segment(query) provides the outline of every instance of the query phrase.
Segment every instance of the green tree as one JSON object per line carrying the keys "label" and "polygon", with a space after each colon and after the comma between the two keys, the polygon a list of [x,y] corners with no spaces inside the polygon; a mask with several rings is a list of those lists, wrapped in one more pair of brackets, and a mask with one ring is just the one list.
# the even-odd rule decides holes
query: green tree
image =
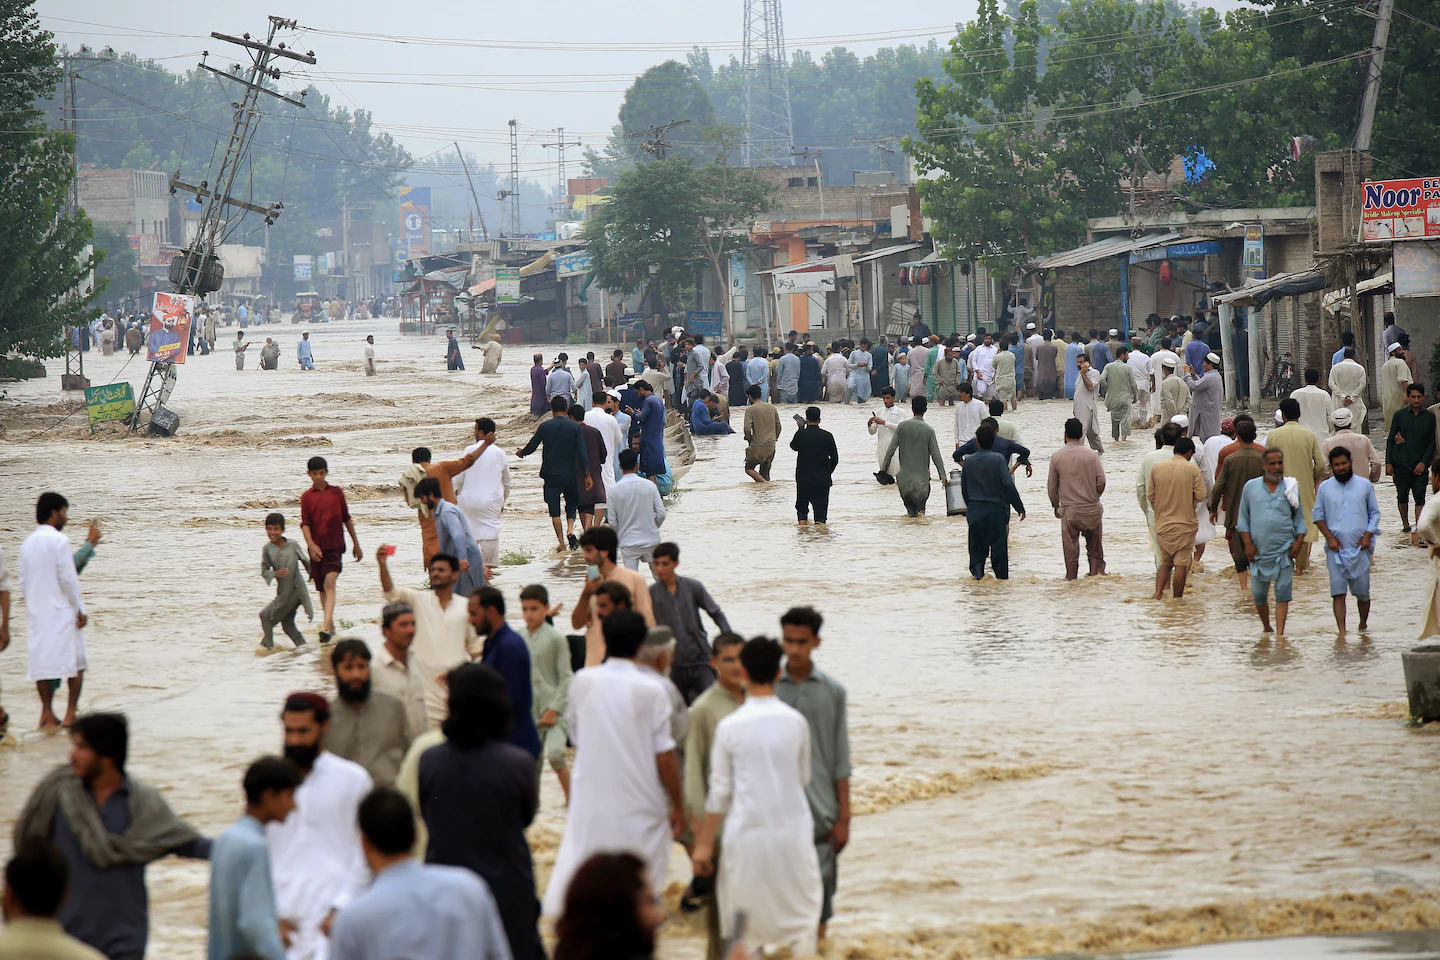
{"label": "green tree", "polygon": [[[687,156],[643,163],[623,173],[612,186],[613,196],[585,226],[597,284],[606,289],[628,294],[656,283],[674,295],[694,285],[697,267],[710,266],[722,291],[727,290],[724,264],[730,252],[748,245],[749,224],[771,204],[772,190],[755,172],[729,164],[729,155],[738,148],[740,133],[735,127],[720,126],[706,136],[715,162],[697,169]],[[726,293],[721,292],[721,311],[728,317]]]}
{"label": "green tree", "polygon": [[952,39],[945,69],[951,81],[938,84],[924,77],[918,83],[918,136],[904,142],[920,168],[936,174],[918,184],[924,208],[934,221],[933,233],[950,254],[962,260],[980,260],[997,267],[1012,266],[1039,253],[1066,248],[1084,235],[1085,217],[1059,196],[1064,172],[1057,161],[1055,135],[1041,120],[1042,95],[1038,48],[1050,32],[1038,19],[1036,0],[1023,0],[1017,20],[1001,14],[995,0],[981,0],[977,16]]}
{"label": "green tree", "polygon": [[673,144],[667,156],[685,156],[699,163],[705,153],[702,132],[714,121],[714,112],[705,88],[691,67],[672,59],[647,69],[628,88],[619,111],[618,122],[613,128],[604,153],[588,148],[584,154],[588,176],[614,176],[649,157],[633,135],[676,121],[686,121],[685,125],[673,131],[668,138]]}
{"label": "green tree", "polygon": [[27,0],[0,0],[0,117],[0,221],[6,233],[0,248],[0,354],[14,353],[44,357],[63,353],[63,329],[86,318],[92,298],[76,292],[90,275],[95,258],[85,250],[93,232],[84,213],[66,213],[67,194],[75,176],[71,138],[46,128],[40,101],[51,93],[59,78],[52,34],[40,28],[38,18]]}
{"label": "green tree", "polygon": [[94,228],[93,246],[96,259],[95,277],[98,291],[104,290],[104,302],[111,303],[126,300],[138,295],[140,291],[140,278],[137,255],[130,246],[128,238],[123,232],[107,225],[96,224]]}

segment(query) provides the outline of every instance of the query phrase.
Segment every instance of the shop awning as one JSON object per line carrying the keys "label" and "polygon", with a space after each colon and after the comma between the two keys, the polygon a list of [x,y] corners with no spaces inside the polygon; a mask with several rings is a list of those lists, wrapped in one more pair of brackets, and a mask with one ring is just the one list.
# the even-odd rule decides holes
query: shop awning
{"label": "shop awning", "polygon": [[852,256],[852,263],[858,264],[912,251],[925,245],[921,243],[906,243],[874,250]]}
{"label": "shop awning", "polygon": [[1180,241],[1183,236],[1175,231],[1136,238],[1124,237],[1111,237],[1080,247],[1029,262],[1024,268],[1025,272],[1031,272],[1078,266],[1097,261],[1129,254],[1136,250],[1149,248]]}
{"label": "shop awning", "polygon": [[497,284],[496,278],[492,278],[472,286],[468,289],[468,293],[473,296],[478,296],[493,291]]}
{"label": "shop awning", "polygon": [[[1393,289],[1393,272],[1387,272],[1360,282],[1356,286],[1354,293],[1361,295],[1370,295],[1388,293]],[[1326,312],[1337,313],[1351,301],[1351,291],[1348,287],[1329,292],[1323,297],[1322,305]]]}
{"label": "shop awning", "polygon": [[1242,305],[1261,306],[1278,297],[1296,296],[1321,290],[1327,285],[1325,275],[1322,269],[1314,268],[1304,271],[1278,275],[1250,283],[1237,290],[1215,295],[1211,298],[1214,303],[1237,303]]}

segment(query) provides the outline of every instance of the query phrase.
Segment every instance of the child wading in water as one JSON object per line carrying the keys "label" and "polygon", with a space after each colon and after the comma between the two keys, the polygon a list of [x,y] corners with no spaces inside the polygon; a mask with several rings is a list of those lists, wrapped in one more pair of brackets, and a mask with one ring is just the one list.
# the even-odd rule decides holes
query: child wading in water
{"label": "child wading in water", "polygon": [[262,645],[267,650],[274,648],[273,630],[277,622],[298,649],[307,642],[295,623],[296,612],[303,606],[309,620],[313,622],[314,612],[302,572],[309,574],[311,564],[302,547],[284,536],[285,519],[282,513],[268,514],[265,523],[268,542],[262,549],[261,573],[267,583],[275,581],[277,589],[276,596],[259,614],[263,632]]}

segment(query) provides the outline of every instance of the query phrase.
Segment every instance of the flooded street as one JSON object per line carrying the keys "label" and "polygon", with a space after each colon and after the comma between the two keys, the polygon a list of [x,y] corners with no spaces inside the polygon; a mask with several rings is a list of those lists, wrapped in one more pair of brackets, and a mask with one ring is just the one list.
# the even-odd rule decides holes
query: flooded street
{"label": "flooded street", "polygon": [[[1297,584],[1286,642],[1263,640],[1248,592],[1238,590],[1223,539],[1213,543],[1184,600],[1152,602],[1153,568],[1134,478],[1149,435],[1106,449],[1106,577],[1064,582],[1059,529],[1044,492],[1049,452],[1059,446],[1069,403],[1024,403],[1013,418],[1034,453],[1034,477],[1016,476],[1029,518],[1011,523],[1011,581],[969,579],[964,518],[943,518],[943,489],[933,486],[929,521],[907,521],[895,488],[876,485],[874,443],[863,424],[878,403],[822,407],[841,454],[827,532],[794,527],[790,409],[772,486],[753,485],[743,474],[741,437],[696,438],[697,464],[683,480],[662,532],[682,546],[682,573],[703,580],[739,632],[778,634],[778,615],[790,604],[814,603],[827,617],[818,663],[849,688],[855,822],[841,865],[833,935],[846,956],[1014,956],[1059,949],[1117,949],[1279,933],[1440,925],[1439,730],[1407,728],[1399,652],[1414,641],[1429,578],[1424,555],[1400,535],[1392,484],[1382,482],[1370,632],[1336,640],[1321,555]],[[221,330],[217,353],[186,362],[170,405],[183,421],[177,438],[121,440],[111,424],[92,442],[82,406],[58,392],[58,360],[45,380],[9,385],[0,444],[0,541],[12,566],[42,489],[69,497],[73,543],[95,517],[106,535],[83,577],[90,663],[81,709],[125,711],[131,722],[129,773],[163,787],[178,812],[210,836],[241,813],[240,773],[257,754],[280,750],[279,704],[291,689],[334,690],[315,648],[257,657],[258,611],[274,593],[258,575],[265,513],[283,510],[296,538],[306,458],[319,453],[347,496],[366,557],[339,578],[337,624],[379,643],[376,547],[396,543],[396,581],[421,584],[419,530],[396,485],[415,445],[457,457],[478,415],[496,418],[515,478],[499,549],[529,555],[496,578],[514,608],[520,586],[543,582],[568,611],[584,580],[580,556],[557,558],[538,483],[539,456],[516,462],[512,453],[528,438],[528,345],[507,347],[500,376],[480,376],[480,352],[466,350],[470,371],[446,373],[443,338],[400,338],[391,319],[309,326],[318,370],[296,369],[294,326],[252,328],[245,339],[281,339],[280,371],[233,370],[233,328]],[[32,784],[67,755],[68,740],[31,734],[39,709],[25,675],[24,605],[15,584],[11,649],[0,655],[0,682],[20,748],[0,754],[0,849],[8,853],[12,823]],[[151,956],[187,960],[204,956],[207,866],[170,858],[150,868]],[[564,820],[557,786],[547,771],[533,845],[547,866]],[[702,956],[704,940],[673,922],[666,950],[672,956]],[[91,383],[107,383],[130,358],[84,355]],[[951,407],[930,413],[945,452],[953,448]],[[365,334],[375,333],[379,376],[362,375]],[[122,370],[139,392],[146,370],[142,356]]]}

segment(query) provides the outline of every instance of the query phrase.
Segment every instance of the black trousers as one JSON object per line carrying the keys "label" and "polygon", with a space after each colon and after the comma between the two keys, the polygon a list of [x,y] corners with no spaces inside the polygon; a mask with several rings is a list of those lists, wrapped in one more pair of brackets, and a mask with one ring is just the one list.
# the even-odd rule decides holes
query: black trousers
{"label": "black trousers", "polygon": [[716,670],[708,663],[696,663],[682,666],[672,666],[670,678],[683,697],[687,705],[692,704],[698,696],[711,686],[716,680]]}
{"label": "black trousers", "polygon": [[967,511],[970,570],[975,580],[983,579],[987,555],[997,579],[1008,579],[1008,547],[1007,530],[1009,515],[1009,506],[983,502],[967,502]]}
{"label": "black trousers", "polygon": [[828,505],[831,489],[830,484],[810,484],[797,482],[796,507],[798,521],[809,520],[809,512],[813,509],[815,523],[826,523],[828,516]]}

